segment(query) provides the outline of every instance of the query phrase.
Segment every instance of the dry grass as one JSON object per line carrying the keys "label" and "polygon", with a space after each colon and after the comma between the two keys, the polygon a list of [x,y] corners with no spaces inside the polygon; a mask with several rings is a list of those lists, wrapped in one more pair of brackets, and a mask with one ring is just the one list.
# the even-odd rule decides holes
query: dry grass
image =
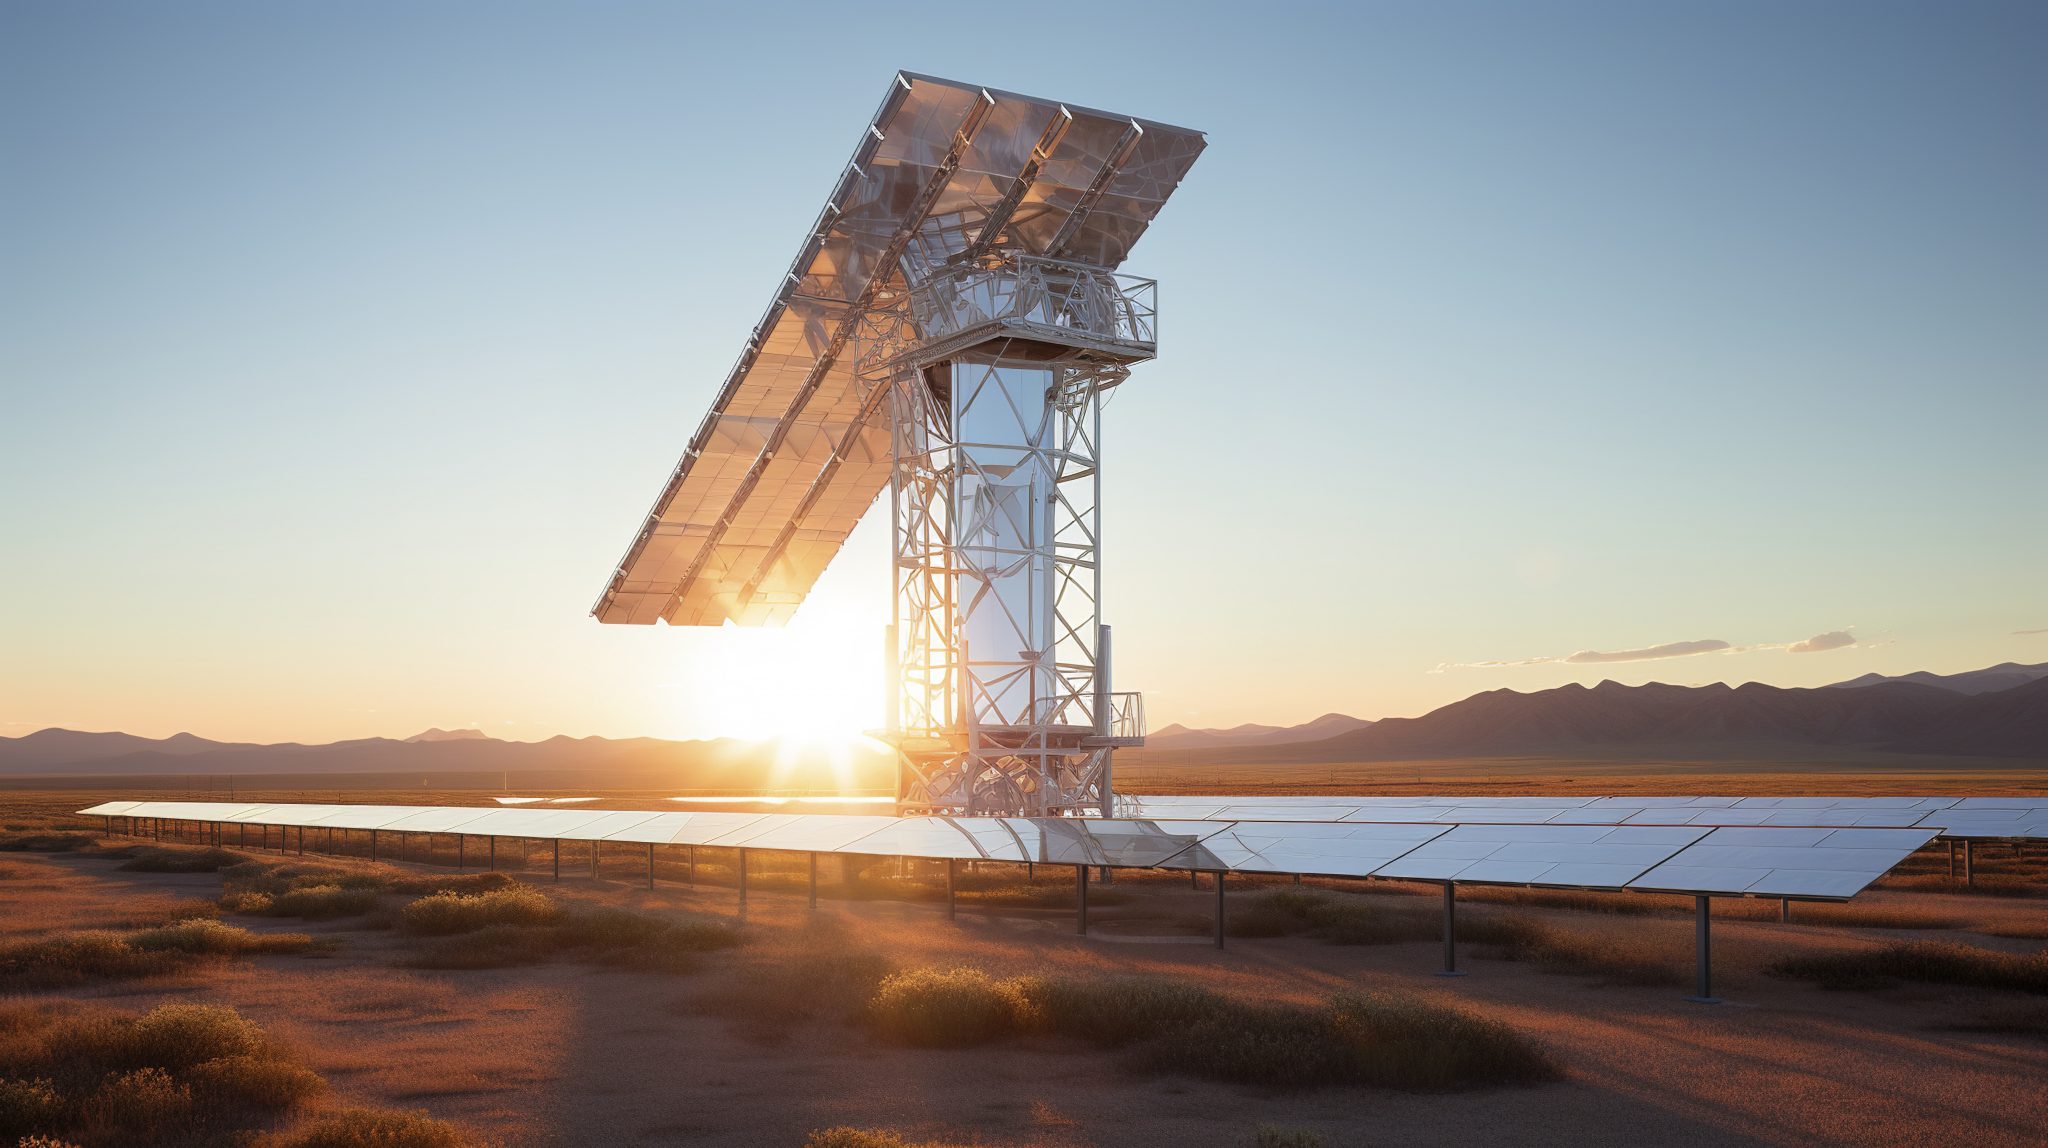
{"label": "dry grass", "polygon": [[891,962],[881,954],[852,945],[836,925],[826,920],[809,926],[788,943],[756,953],[745,976],[693,1000],[691,1010],[727,1017],[752,1038],[771,1041],[783,1039],[798,1024],[818,1019],[854,1020],[892,969]]}
{"label": "dry grass", "polygon": [[0,834],[0,851],[53,853],[92,850],[99,846],[99,838],[94,834],[66,832],[41,832],[30,829],[17,830],[11,825],[6,832]]}
{"label": "dry grass", "polygon": [[126,871],[157,873],[188,873],[217,872],[239,864],[245,860],[242,854],[223,849],[144,845],[134,848],[132,857],[119,867]]}
{"label": "dry grass", "polygon": [[266,1141],[263,1148],[471,1148],[478,1143],[453,1124],[435,1119],[422,1112],[397,1112],[367,1109],[349,1109],[323,1116],[296,1134]]}
{"label": "dry grass", "polygon": [[96,1010],[61,1011],[42,1005],[13,1005],[0,1014],[0,1136],[60,1138],[88,1146],[227,1143],[323,1091],[324,1082],[232,1009],[194,1005],[164,1005],[141,1017]]}
{"label": "dry grass", "polygon": [[1255,1132],[1251,1143],[1253,1148],[1324,1148],[1325,1140],[1321,1135],[1310,1130],[1289,1128],[1271,1125],[1261,1125]]}
{"label": "dry grass", "polygon": [[551,923],[561,914],[560,908],[552,899],[536,890],[514,887],[472,894],[438,893],[427,895],[406,906],[401,915],[401,927],[407,932],[419,935],[434,936],[471,932],[495,925],[532,926]]}
{"label": "dry grass", "polygon": [[184,971],[206,961],[242,956],[320,951],[322,947],[306,934],[258,934],[211,919],[196,918],[133,933],[97,930],[66,933],[0,946],[0,990],[33,991],[69,987],[98,981],[148,978]]}
{"label": "dry grass", "polygon": [[804,1140],[802,1148],[967,1148],[967,1146],[931,1140],[912,1141],[895,1132],[881,1129],[863,1129],[841,1126],[832,1128],[812,1131]]}
{"label": "dry grass", "polygon": [[1226,915],[1226,931],[1230,936],[1254,938],[1307,934],[1337,944],[1385,944],[1432,939],[1440,935],[1440,918],[1435,911],[1417,906],[1376,904],[1366,899],[1296,886],[1259,892],[1239,898]]}
{"label": "dry grass", "polygon": [[610,908],[565,911],[548,898],[530,890],[501,890],[477,895],[437,894],[409,904],[402,916],[406,931],[432,938],[409,963],[417,968],[476,969],[538,964],[563,954],[597,963],[657,972],[684,973],[696,970],[701,954],[742,944],[742,933],[725,921],[699,917],[675,919]]}
{"label": "dry grass", "polygon": [[1181,981],[1144,977],[1089,979],[1049,977],[996,978],[973,968],[915,970],[890,976],[879,985],[865,1012],[870,1023],[884,1038],[921,1047],[967,1047],[1023,1033],[1042,1032],[1080,1039],[1103,1048],[1125,1048],[1134,1067],[1278,1089],[1339,1085],[1370,1085],[1411,1090],[1437,1090],[1551,1080],[1558,1072],[1545,1053],[1506,1026],[1412,998],[1390,994],[1342,994],[1315,1008],[1237,1000]]}
{"label": "dry grass", "polygon": [[1948,942],[1912,942],[1852,953],[1835,953],[1785,958],[1772,965],[1772,970],[1782,975],[1811,980],[1831,990],[1874,989],[1900,980],[2048,994],[2048,953],[2016,954]]}

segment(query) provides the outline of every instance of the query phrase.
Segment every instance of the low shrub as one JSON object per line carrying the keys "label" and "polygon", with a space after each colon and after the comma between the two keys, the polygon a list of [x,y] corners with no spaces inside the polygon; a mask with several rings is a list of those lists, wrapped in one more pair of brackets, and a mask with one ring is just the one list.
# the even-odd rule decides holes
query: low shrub
{"label": "low shrub", "polygon": [[13,833],[0,834],[0,851],[33,852],[73,852],[95,848],[98,844],[98,839],[95,835],[83,833],[43,832]]}
{"label": "low shrub", "polygon": [[1319,1007],[1244,1001],[1181,982],[1139,977],[1094,980],[1052,977],[998,979],[973,968],[912,970],[883,979],[865,1011],[869,1023],[886,1038],[922,1047],[963,1047],[1033,1030],[1072,1037],[1106,1048],[1127,1048],[1131,1063],[1142,1068],[1273,1088],[1360,1084],[1419,1091],[1529,1083],[1556,1078],[1557,1068],[1540,1048],[1503,1025],[1415,999],[1384,994],[1342,995]]}
{"label": "low shrub", "polygon": [[[98,1148],[165,1143],[184,1145],[252,1144],[261,1129],[325,1089],[325,1083],[235,1010],[219,1006],[165,1005],[141,1016],[67,1005],[0,1005],[0,1128],[4,1142],[56,1148],[73,1140]],[[468,1143],[444,1125],[421,1126],[408,1114],[343,1113],[362,1135],[318,1144],[438,1147]]]}
{"label": "low shrub", "polygon": [[405,931],[422,935],[444,935],[472,931],[492,925],[538,925],[552,923],[561,912],[553,900],[535,890],[515,886],[473,894],[441,893],[427,895],[406,906],[401,915],[401,926]]}
{"label": "low shrub", "polygon": [[188,873],[217,872],[244,861],[242,855],[226,850],[207,847],[198,848],[182,847],[143,846],[134,850],[134,855],[118,867],[123,870],[158,873]]}
{"label": "low shrub", "polygon": [[316,948],[315,938],[303,933],[259,934],[217,920],[201,918],[188,920],[133,934],[126,940],[130,946],[143,952],[172,951],[198,955],[236,956],[243,955],[300,953]]}
{"label": "low shrub", "polygon": [[983,1043],[1018,1030],[1026,1024],[1031,1010],[1018,982],[999,980],[972,968],[959,968],[948,970],[920,969],[888,976],[878,987],[867,1008],[873,1027],[890,1039],[920,1047],[962,1047]]}
{"label": "low shrub", "polygon": [[496,872],[477,873],[398,875],[383,880],[383,887],[391,892],[415,895],[442,893],[475,894],[510,889],[518,886],[518,882],[507,874]]}
{"label": "low shrub", "polygon": [[1899,980],[2011,990],[2048,995],[2048,953],[2017,954],[1949,942],[1893,943],[1874,950],[1789,957],[1774,963],[1772,971],[1787,976],[1811,980],[1830,990],[1876,989]]}
{"label": "low shrub", "polygon": [[379,895],[374,888],[350,888],[337,885],[320,885],[291,889],[273,896],[266,915],[307,919],[328,919],[362,915],[375,906]]}
{"label": "low shrub", "polygon": [[122,934],[106,931],[85,931],[0,945],[0,988],[13,991],[38,990],[67,987],[99,980],[136,979],[172,973],[190,962],[183,954],[145,951],[134,948]]}
{"label": "low shrub", "polygon": [[323,1117],[302,1131],[283,1140],[280,1148],[469,1148],[476,1143],[455,1125],[435,1119],[422,1112],[397,1112],[363,1109],[350,1109]]}

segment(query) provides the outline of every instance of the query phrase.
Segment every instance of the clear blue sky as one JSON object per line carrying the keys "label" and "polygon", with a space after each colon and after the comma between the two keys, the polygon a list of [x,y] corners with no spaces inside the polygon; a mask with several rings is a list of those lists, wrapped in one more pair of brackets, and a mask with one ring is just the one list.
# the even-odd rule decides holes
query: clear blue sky
{"label": "clear blue sky", "polygon": [[[1614,679],[1815,684],[1859,674],[2047,659],[2048,597],[2048,8],[2038,4],[1438,4],[1162,6],[110,3],[5,1],[0,35],[0,735],[51,725],[308,741],[474,724],[504,735],[750,732],[767,689],[854,723],[872,706],[886,602],[883,531],[864,527],[792,631],[774,636],[600,627],[585,616],[898,67],[1199,127],[1211,146],[1128,266],[1162,280],[1163,352],[1109,406],[1108,587],[1121,686],[1146,690],[1155,725],[1415,713],[1480,689]],[[1561,658],[1706,640],[1743,652],[1599,662]],[[1813,654],[1768,648],[1836,631],[1856,644]]]}

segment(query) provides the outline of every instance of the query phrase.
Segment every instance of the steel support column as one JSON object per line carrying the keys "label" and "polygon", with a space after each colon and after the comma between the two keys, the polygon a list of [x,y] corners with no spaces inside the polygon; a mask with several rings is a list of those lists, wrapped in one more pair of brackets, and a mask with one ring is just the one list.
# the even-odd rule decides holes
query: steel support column
{"label": "steel support column", "polygon": [[1213,874],[1215,889],[1214,920],[1214,946],[1220,950],[1224,948],[1227,931],[1227,925],[1225,891],[1225,874],[1220,869]]}
{"label": "steel support column", "polygon": [[1686,999],[1694,1003],[1707,1004],[1722,1003],[1712,992],[1711,959],[1711,927],[1710,896],[1696,896],[1696,993]]}
{"label": "steel support column", "polygon": [[1454,882],[1446,881],[1443,887],[1442,910],[1443,968],[1438,972],[1438,976],[1453,977],[1467,975],[1457,969],[1456,928],[1456,895]]}

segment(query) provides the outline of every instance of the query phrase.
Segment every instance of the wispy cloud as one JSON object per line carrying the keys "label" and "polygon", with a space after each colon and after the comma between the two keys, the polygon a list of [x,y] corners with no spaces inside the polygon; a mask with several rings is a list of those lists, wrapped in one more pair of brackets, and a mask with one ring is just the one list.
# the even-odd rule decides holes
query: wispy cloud
{"label": "wispy cloud", "polygon": [[1798,641],[1767,643],[1739,646],[1721,639],[1702,639],[1665,643],[1643,648],[1606,651],[1582,650],[1569,655],[1440,664],[1430,672],[1437,673],[1453,669],[1490,669],[1562,664],[1569,665],[1601,664],[1682,658],[1715,653],[1736,654],[1761,650],[1782,650],[1793,653],[1816,653],[1858,645],[1857,639],[1847,631],[1831,631]]}
{"label": "wispy cloud", "polygon": [[1706,639],[1668,643],[1645,648],[1610,651],[1581,650],[1560,660],[1568,664],[1591,664],[1667,659],[1732,650],[1731,643],[1716,639]]}
{"label": "wispy cloud", "polygon": [[1845,631],[1832,631],[1793,643],[1785,647],[1788,652],[1796,654],[1828,651],[1855,645],[1858,639]]}
{"label": "wispy cloud", "polygon": [[2031,636],[2048,634],[2048,628],[2041,628],[2039,629],[2025,629],[2012,632],[2014,636]]}

